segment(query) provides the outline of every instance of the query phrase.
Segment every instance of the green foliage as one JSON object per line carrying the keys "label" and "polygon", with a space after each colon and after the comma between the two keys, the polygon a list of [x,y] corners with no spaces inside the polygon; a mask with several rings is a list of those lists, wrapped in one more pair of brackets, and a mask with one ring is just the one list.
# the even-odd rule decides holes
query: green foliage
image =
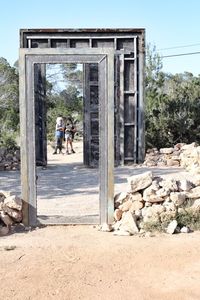
{"label": "green foliage", "polygon": [[164,213],[166,214],[162,216],[162,221],[158,220],[159,221],[152,221],[144,222],[142,227],[145,231],[154,232],[166,232],[166,229],[172,220],[177,220],[178,226],[181,227],[186,226],[190,228],[192,230],[200,230],[200,212],[192,210],[191,207],[180,212],[176,212],[175,214],[170,214]]}
{"label": "green foliage", "polygon": [[8,150],[14,150],[18,149],[18,147],[16,141],[16,137],[14,133],[12,135],[11,131],[10,133],[5,133],[5,131],[2,135],[1,133],[0,140],[0,147],[4,147]]}
{"label": "green foliage", "polygon": [[191,209],[188,209],[180,213],[177,213],[177,217],[176,219],[180,227],[184,226],[188,226],[190,229],[195,230],[200,230],[200,213]]}
{"label": "green foliage", "polygon": [[0,57],[0,136],[1,144],[10,148],[15,147],[15,142],[13,136],[15,133],[19,132],[19,103],[18,80],[18,74],[16,68],[10,66],[6,59]]}
{"label": "green foliage", "polygon": [[159,56],[156,52],[155,47],[151,50],[148,45],[146,56],[146,95],[145,99],[146,101],[145,105],[146,139],[147,147],[159,147],[167,142],[168,138],[166,134],[165,121],[163,118],[165,110],[165,103],[167,100],[167,95],[165,94],[163,89],[165,77],[163,72],[161,72],[162,66],[161,60]]}
{"label": "green foliage", "polygon": [[163,232],[162,224],[158,221],[151,221],[143,223],[143,229],[147,232]]}
{"label": "green foliage", "polygon": [[58,86],[58,82],[55,83],[56,74],[54,75],[51,68],[51,77],[48,77],[50,81],[47,81],[46,87],[47,91],[47,131],[49,140],[54,140],[55,132],[55,127],[56,117],[61,116],[67,118],[69,117],[73,119],[75,118],[80,122],[82,121],[83,107],[83,98],[81,94],[80,83],[82,84],[82,71],[77,69],[77,64],[68,64],[66,65],[61,65],[57,66],[56,70],[57,70],[59,74],[62,73],[59,77],[63,77],[66,83],[64,88],[62,83],[62,90],[55,88],[55,84]]}
{"label": "green foliage", "polygon": [[76,87],[78,91],[82,91],[83,87],[83,73],[82,68],[80,69],[77,64],[73,63],[67,63],[69,64],[65,64],[61,65],[62,70],[63,74],[63,76],[68,83],[72,86],[76,86]]}
{"label": "green foliage", "polygon": [[200,141],[200,117],[199,113],[200,105],[200,77],[195,77],[190,73],[185,72],[184,74],[175,74],[175,75],[163,73],[161,60],[154,47],[151,51],[149,46],[147,50],[146,73],[146,110],[145,114],[146,130],[146,147],[156,147],[158,148],[171,146],[176,143],[180,142],[189,143],[196,141],[198,144]]}

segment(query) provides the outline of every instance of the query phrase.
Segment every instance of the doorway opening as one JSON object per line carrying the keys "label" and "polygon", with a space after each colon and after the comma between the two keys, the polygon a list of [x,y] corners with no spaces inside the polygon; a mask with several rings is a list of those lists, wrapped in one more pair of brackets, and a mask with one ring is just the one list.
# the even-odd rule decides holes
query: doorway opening
{"label": "doorway opening", "polygon": [[[47,221],[46,224],[51,223],[63,223],[61,224],[76,223],[112,223],[114,206],[113,203],[113,186],[114,150],[114,53],[112,49],[83,49],[20,49],[20,58],[19,62],[20,78],[20,107],[21,143],[21,171],[22,197],[25,203],[23,210],[24,224],[28,224],[33,226],[41,222],[38,217],[37,208],[37,194],[39,190],[37,170],[36,165],[38,153],[42,155],[44,161],[47,138],[40,143],[36,138],[44,136],[45,128],[45,122],[43,118],[46,112],[43,104],[45,97],[43,79],[44,81],[43,70],[47,64],[66,64],[70,63],[87,64],[98,64],[99,82],[98,81],[99,115],[99,187],[98,216],[94,220],[91,215],[86,219],[81,215],[72,220],[70,216],[51,222]],[[46,187],[43,183],[43,187],[48,188],[48,193],[55,192],[55,178],[52,178],[52,186]],[[90,177],[86,175],[91,182],[94,177],[92,173]],[[47,173],[42,177],[47,179]],[[37,122],[42,126],[36,126]],[[63,180],[63,185],[67,182]],[[77,184],[77,189],[81,187]],[[85,102],[88,103],[88,98]]]}
{"label": "doorway opening", "polygon": [[[94,169],[88,168],[88,153],[91,152],[93,156],[93,163],[98,162],[99,158],[99,124],[98,85],[89,86],[92,90],[93,100],[88,103],[84,86],[84,71],[88,68],[92,68],[89,63],[87,66],[82,64],[71,63],[69,64],[45,64],[45,92],[46,96],[45,105],[46,117],[43,113],[43,118],[46,118],[46,126],[47,146],[46,153],[47,161],[45,166],[40,167],[39,158],[36,171],[37,183],[37,218],[40,223],[56,224],[68,222],[69,223],[99,223],[100,219],[99,210],[99,182],[98,169]],[[97,149],[88,149],[88,141],[91,137],[96,138]],[[62,131],[57,131],[59,138],[55,136],[56,121],[61,122]],[[41,156],[37,144],[38,136],[36,136],[36,153]],[[98,64],[93,65],[98,76]],[[89,132],[87,126],[91,122],[92,126]],[[96,112],[96,119],[89,120]],[[37,95],[35,92],[35,103],[37,103]],[[37,115],[35,118],[36,122],[35,126],[37,129]],[[37,107],[36,105],[36,114],[38,114]],[[58,139],[61,144],[57,145]],[[40,70],[42,66],[37,66]],[[90,107],[90,112],[87,108]]]}

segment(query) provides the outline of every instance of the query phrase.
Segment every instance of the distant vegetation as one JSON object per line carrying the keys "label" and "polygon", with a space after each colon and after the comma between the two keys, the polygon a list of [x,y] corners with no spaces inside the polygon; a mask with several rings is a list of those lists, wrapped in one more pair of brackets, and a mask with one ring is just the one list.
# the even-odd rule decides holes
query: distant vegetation
{"label": "distant vegetation", "polygon": [[146,110],[145,114],[146,118],[146,141],[147,147],[165,147],[180,142],[190,143],[195,141],[199,143],[200,141],[200,76],[196,77],[192,74],[188,72],[173,75],[162,72],[162,60],[156,52],[155,46],[152,50],[149,46],[146,55]]}
{"label": "distant vegetation", "polygon": [[[176,143],[181,142],[189,143],[195,141],[199,143],[200,139],[200,76],[195,76],[188,72],[181,74],[170,74],[162,72],[162,61],[156,51],[155,47],[148,46],[146,53],[146,69],[145,88],[146,92],[145,105],[146,141],[146,147],[161,147],[170,146]],[[47,112],[48,138],[53,139],[55,120],[58,115],[69,116],[73,116],[80,121],[82,121],[83,98],[82,95],[82,70],[75,64],[59,65],[59,72],[53,71],[48,67],[46,82],[47,100]],[[12,68],[5,58],[0,58],[0,144],[7,147],[16,147],[16,142],[19,135],[19,101],[18,82],[19,78],[18,73],[17,63]],[[58,85],[58,76],[62,73],[64,82],[61,89]]]}

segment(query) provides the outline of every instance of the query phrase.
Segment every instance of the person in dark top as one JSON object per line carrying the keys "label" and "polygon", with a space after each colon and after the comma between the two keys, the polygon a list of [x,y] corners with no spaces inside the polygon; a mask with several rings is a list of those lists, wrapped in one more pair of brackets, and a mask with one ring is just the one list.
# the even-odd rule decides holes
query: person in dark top
{"label": "person in dark top", "polygon": [[70,154],[69,149],[69,145],[71,149],[71,153],[75,153],[74,149],[73,148],[73,143],[74,135],[76,131],[76,130],[72,122],[68,118],[65,128],[65,133],[66,149],[66,154]]}

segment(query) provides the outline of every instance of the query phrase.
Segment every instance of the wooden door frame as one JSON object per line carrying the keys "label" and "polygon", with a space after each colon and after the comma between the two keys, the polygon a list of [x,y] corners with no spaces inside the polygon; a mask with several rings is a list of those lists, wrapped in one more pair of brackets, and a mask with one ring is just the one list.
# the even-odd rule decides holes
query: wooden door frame
{"label": "wooden door frame", "polygon": [[98,63],[99,67],[99,90],[100,108],[99,112],[100,118],[100,135],[99,139],[100,147],[100,164],[99,162],[100,182],[99,202],[100,208],[100,224],[110,224],[113,222],[114,202],[114,49],[105,48],[92,49],[84,48],[75,49],[47,48],[35,48],[27,49],[21,48],[19,58],[19,70],[20,114],[20,125],[21,131],[20,135],[21,143],[21,196],[24,201],[23,210],[23,224],[33,226],[38,225],[37,216],[36,174],[35,139],[35,126],[31,126],[35,123],[34,76],[34,64],[63,63]]}

